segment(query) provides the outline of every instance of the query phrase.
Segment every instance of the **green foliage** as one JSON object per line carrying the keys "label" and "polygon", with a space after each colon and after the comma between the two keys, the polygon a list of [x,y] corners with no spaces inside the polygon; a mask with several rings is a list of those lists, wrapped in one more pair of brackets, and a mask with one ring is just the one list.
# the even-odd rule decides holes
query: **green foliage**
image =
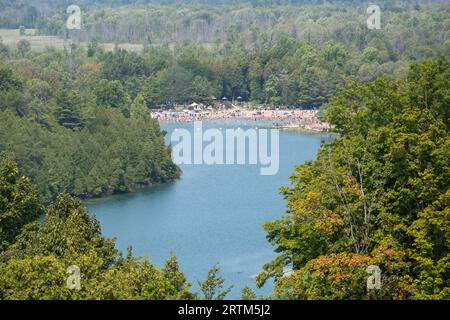
{"label": "green foliage", "polygon": [[[125,258],[115,247],[115,240],[104,238],[101,233],[99,222],[83,207],[81,201],[66,194],[60,194],[50,206],[46,209],[39,205],[37,193],[26,178],[19,178],[17,166],[7,159],[0,163],[0,238],[2,242],[0,249],[0,300],[40,300],[81,299],[96,300],[100,299],[115,300],[189,300],[198,298],[198,293],[191,292],[191,285],[181,271],[176,257],[173,253],[162,268],[158,268],[146,258],[134,257],[130,247]],[[216,266],[208,274],[208,278],[200,284],[202,292],[206,299],[224,299],[231,289],[222,290],[225,281],[219,276],[220,269]],[[69,289],[68,284],[68,266],[77,266],[80,270],[80,289]],[[38,218],[43,215],[43,220]]]}
{"label": "green foliage", "polygon": [[[320,256],[310,261],[303,267],[299,270],[294,271],[291,275],[280,278],[277,282],[275,293],[276,299],[298,299],[303,300],[307,299],[322,300],[395,299],[401,299],[408,298],[410,287],[407,281],[398,276],[399,270],[405,271],[406,264],[404,255],[401,251],[383,249],[373,252],[373,257],[359,254],[352,254],[344,252],[340,253],[333,253],[326,255]],[[381,289],[376,291],[367,291],[365,287],[368,276],[365,270],[370,265],[377,265],[383,270]]]}
{"label": "green foliage", "polygon": [[[163,269],[159,269],[146,259],[134,258],[131,252],[124,258],[115,248],[114,240],[103,238],[98,221],[88,213],[79,200],[63,193],[45,210],[38,204],[36,191],[31,187],[27,179],[17,177],[17,166],[10,161],[2,161],[0,168],[0,193],[2,200],[0,207],[1,222],[0,233],[2,244],[0,248],[0,299],[47,299],[194,299],[198,296],[189,290],[191,285],[180,270],[175,255],[170,258]],[[80,267],[80,290],[69,289],[67,285],[68,274],[67,268],[74,265]],[[42,221],[37,220],[41,214],[45,214]]]}
{"label": "green foliage", "polygon": [[24,177],[19,176],[17,165],[10,160],[0,158],[0,250],[13,243],[24,227],[32,222],[36,219],[43,213],[43,209],[39,203],[37,192],[32,188],[28,179]]}
{"label": "green foliage", "polygon": [[450,242],[450,191],[443,194],[433,203],[418,214],[418,219],[414,221],[408,231],[408,234],[412,236],[414,240],[413,244],[416,250],[411,254],[415,265],[413,270],[419,275],[413,282],[415,289],[415,298],[420,299],[448,299],[450,295],[449,273],[450,267],[450,254],[448,250]]}
{"label": "green foliage", "polygon": [[[97,105],[120,107],[125,116],[129,116],[131,103],[142,93],[149,108],[172,104],[209,103],[212,97],[234,100],[241,96],[243,101],[306,108],[317,108],[326,103],[342,88],[355,81],[369,82],[383,75],[389,78],[404,79],[409,63],[448,53],[448,8],[437,4],[429,4],[418,9],[404,3],[383,4],[383,32],[368,31],[365,25],[365,8],[354,4],[342,11],[342,4],[303,6],[288,5],[267,7],[229,4],[219,8],[215,7],[163,6],[111,8],[92,8],[84,13],[82,30],[70,36],[75,38],[64,59],[47,60],[52,69],[70,71],[61,78],[71,79],[75,69],[88,59],[99,64],[100,70],[90,89],[96,89]],[[64,34],[64,17],[57,14],[39,20],[40,34]],[[123,49],[129,41],[135,45],[144,45],[142,54]],[[15,58],[34,58],[27,49],[14,52]],[[110,53],[103,47],[102,43],[121,43]],[[11,95],[7,98],[20,109],[22,104]],[[81,42],[87,43],[86,50],[81,49]]]}
{"label": "green foliage", "polygon": [[32,183],[37,186],[41,200],[49,203],[59,192],[66,192],[84,198],[97,197],[103,195],[130,191],[145,186],[173,181],[179,177],[181,171],[172,161],[169,147],[165,146],[164,137],[157,122],[150,117],[147,110],[147,98],[144,90],[131,104],[131,99],[120,80],[100,80],[102,69],[96,61],[88,61],[79,51],[60,53],[49,49],[31,61],[12,62],[9,66],[0,66],[0,151],[9,153],[19,165],[20,172],[30,178]]}
{"label": "green foliage", "polygon": [[90,58],[94,57],[97,54],[103,53],[103,51],[100,47],[99,49],[99,43],[98,39],[94,38],[88,43],[87,48],[87,57]]}
{"label": "green foliage", "polygon": [[51,256],[46,257],[34,257],[19,259],[13,259],[6,263],[1,261],[0,266],[1,275],[0,278],[0,299],[5,300],[38,300],[36,299],[49,300],[66,299],[71,296],[65,286],[65,278],[67,277],[64,263],[56,258]]}
{"label": "green foliage", "polygon": [[164,144],[164,139],[157,122],[149,117],[126,119],[117,111],[112,110],[108,111],[98,109],[91,112],[84,129],[78,131],[74,131],[60,127],[56,127],[49,131],[38,124],[17,117],[8,112],[1,113],[0,122],[0,136],[5,137],[0,143],[0,149],[13,152],[15,158],[22,163],[21,171],[30,176],[32,181],[36,184],[42,197],[46,201],[51,199],[58,193],[64,191],[83,197],[92,197],[128,191],[144,186],[172,181],[179,177],[180,171],[172,161],[170,151]]}
{"label": "green foliage", "polygon": [[[265,265],[264,270],[257,278],[260,287],[270,276],[276,279],[275,298],[287,299],[448,299],[450,286],[449,267],[449,217],[448,202],[450,175],[449,121],[448,112],[450,60],[438,59],[421,63],[412,67],[407,81],[395,81],[382,78],[367,84],[355,84],[334,97],[325,111],[325,117],[340,135],[336,140],[320,149],[317,160],[298,167],[291,179],[293,187],[281,189],[288,201],[289,213],[282,218],[265,224],[268,238],[280,254],[274,261]],[[374,264],[382,269],[382,290],[373,292],[365,292],[365,268]],[[287,268],[294,270],[289,276],[284,273]]]}
{"label": "green foliage", "polygon": [[29,54],[31,50],[31,46],[30,42],[24,39],[23,39],[19,41],[16,48],[18,56],[22,58],[26,58]]}
{"label": "green foliage", "polygon": [[139,94],[131,106],[130,112],[130,116],[136,118],[149,116],[149,110],[147,106],[147,102],[143,94]]}
{"label": "green foliage", "polygon": [[202,299],[207,300],[223,300],[226,296],[232,290],[233,286],[231,286],[223,290],[225,281],[219,274],[220,272],[220,266],[216,265],[209,270],[207,277],[203,282],[198,281],[198,285],[200,286],[200,290],[202,294]]}
{"label": "green foliage", "polygon": [[135,53],[129,52],[122,49],[118,49],[113,52],[109,52],[105,54],[102,58],[102,73],[104,78],[110,80],[124,79],[128,77],[138,76],[143,75],[147,75],[149,71],[145,64],[143,57]]}
{"label": "green foliage", "polygon": [[1,68],[0,69],[0,91],[15,90],[21,90],[22,88],[22,82],[16,77],[15,77],[10,69],[3,67]]}
{"label": "green foliage", "polygon": [[57,121],[60,125],[66,128],[73,129],[77,129],[83,127],[81,116],[80,96],[78,92],[71,90],[62,89],[57,93],[56,98],[56,106],[54,114]]}
{"label": "green foliage", "polygon": [[244,300],[255,300],[257,298],[256,294],[252,289],[247,286],[242,290],[242,295],[241,299]]}
{"label": "green foliage", "polygon": [[102,79],[99,83],[95,90],[96,102],[97,106],[104,107],[119,108],[125,116],[129,115],[130,98],[119,81],[116,80],[110,81]]}

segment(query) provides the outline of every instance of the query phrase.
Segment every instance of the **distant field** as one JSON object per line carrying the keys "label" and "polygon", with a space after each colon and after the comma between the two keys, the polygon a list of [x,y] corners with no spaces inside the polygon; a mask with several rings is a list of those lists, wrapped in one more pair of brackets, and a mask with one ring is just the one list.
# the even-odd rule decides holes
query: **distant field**
{"label": "distant field", "polygon": [[[21,36],[19,29],[0,29],[0,35],[5,45],[16,46],[19,41],[23,39],[30,42],[32,51],[41,52],[47,47],[53,47],[57,49],[63,50],[65,45],[68,45],[69,42],[63,39],[56,36],[35,36],[36,30],[34,29],[26,29],[26,36]],[[120,43],[118,46],[129,51],[142,51],[144,46],[140,44]],[[106,51],[112,51],[116,45],[113,43],[104,43],[100,45],[102,45]],[[80,43],[81,46],[85,46],[87,43]]]}
{"label": "distant field", "polygon": [[43,51],[47,47],[51,46],[60,49],[64,49],[64,40],[59,38],[55,36],[34,36],[36,30],[32,29],[27,29],[26,32],[27,35],[21,37],[19,29],[0,29],[0,35],[3,39],[3,43],[7,45],[16,46],[19,41],[23,39],[29,41],[31,45],[31,49],[34,51]]}

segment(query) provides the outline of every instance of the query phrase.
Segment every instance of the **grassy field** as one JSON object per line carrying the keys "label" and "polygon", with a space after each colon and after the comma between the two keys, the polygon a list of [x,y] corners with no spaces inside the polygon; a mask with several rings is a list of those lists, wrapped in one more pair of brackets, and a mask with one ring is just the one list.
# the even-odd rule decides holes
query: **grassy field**
{"label": "grassy field", "polygon": [[[6,45],[15,47],[20,40],[24,39],[30,42],[32,51],[41,52],[47,47],[53,47],[57,49],[63,50],[65,46],[69,45],[69,41],[63,39],[55,36],[45,36],[35,35],[36,30],[32,29],[26,29],[26,35],[21,36],[19,29],[0,29],[0,36],[4,44]],[[139,44],[121,43],[123,44],[118,44],[119,47],[127,50],[132,51],[138,52],[143,50],[143,45]],[[102,45],[106,51],[112,51],[116,45],[113,43],[104,43],[100,45]],[[80,43],[81,46],[85,46],[87,43]]]}
{"label": "grassy field", "polygon": [[31,49],[34,51],[43,51],[47,47],[51,46],[60,49],[64,49],[64,40],[54,36],[34,36],[36,30],[32,29],[26,29],[26,35],[22,36],[21,37],[19,29],[0,29],[0,35],[5,45],[16,46],[19,41],[23,39],[29,41],[31,45]]}

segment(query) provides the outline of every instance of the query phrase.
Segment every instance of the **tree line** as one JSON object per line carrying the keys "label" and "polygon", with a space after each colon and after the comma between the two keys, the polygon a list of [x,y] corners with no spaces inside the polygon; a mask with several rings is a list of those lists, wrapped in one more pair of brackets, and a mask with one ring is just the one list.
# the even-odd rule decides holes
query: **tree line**
{"label": "tree line", "polygon": [[[88,41],[97,37],[103,42],[127,42],[151,45],[193,43],[202,44],[208,47],[227,46],[246,48],[260,47],[266,45],[270,46],[272,41],[277,39],[281,33],[288,33],[297,39],[301,39],[313,45],[323,45],[327,41],[336,41],[348,46],[349,42],[359,45],[360,50],[369,32],[366,25],[368,3],[357,2],[350,4],[338,3],[334,4],[290,6],[265,6],[231,5],[221,6],[207,5],[191,6],[187,5],[173,6],[138,6],[87,8],[82,8],[82,28],[68,34],[65,25],[68,16],[64,9],[36,21],[35,27],[43,35],[69,36],[82,41]],[[426,2],[421,5],[397,5],[390,0],[380,4],[382,28],[393,44],[401,40],[413,43],[423,43],[430,40],[428,36],[442,41],[448,29],[448,5],[438,1]],[[434,17],[433,22],[428,18]]]}
{"label": "tree line", "polygon": [[[136,95],[143,91],[149,107],[157,107],[164,104],[182,104],[194,102],[211,102],[212,98],[234,100],[238,98],[258,104],[284,105],[305,108],[315,108],[326,102],[339,90],[354,81],[371,81],[384,74],[394,78],[405,78],[410,63],[441,55],[447,55],[450,50],[450,39],[447,31],[450,27],[449,10],[446,6],[433,5],[420,8],[408,7],[383,11],[383,30],[368,30],[366,24],[366,12],[358,7],[326,6],[293,7],[279,6],[267,8],[233,7],[234,6],[204,8],[176,7],[100,9],[85,13],[83,29],[69,35],[75,43],[86,43],[93,54],[106,42],[122,43],[129,42],[142,44],[144,53],[140,58],[132,53],[106,54],[103,61],[113,66],[123,62],[130,65],[127,71],[119,67],[111,71],[110,78],[118,77],[120,72],[126,72],[127,82],[121,82]],[[52,18],[44,21],[49,24],[38,27],[42,34],[64,35],[64,16],[54,16],[61,25],[55,28]]]}

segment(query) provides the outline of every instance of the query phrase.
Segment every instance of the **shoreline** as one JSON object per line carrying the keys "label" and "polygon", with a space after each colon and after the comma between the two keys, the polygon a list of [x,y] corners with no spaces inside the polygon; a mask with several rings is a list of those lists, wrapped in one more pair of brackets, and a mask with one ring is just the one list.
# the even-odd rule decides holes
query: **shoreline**
{"label": "shoreline", "polygon": [[242,110],[235,106],[231,109],[219,110],[215,110],[211,108],[205,109],[195,108],[197,109],[170,110],[154,112],[151,113],[152,118],[158,120],[160,124],[191,123],[198,121],[234,121],[263,122],[267,122],[273,129],[288,130],[300,130],[305,132],[326,133],[331,133],[331,127],[328,123],[320,121],[317,115],[319,111],[313,110],[298,110],[282,109],[270,110],[266,109],[262,110]]}
{"label": "shoreline", "polygon": [[110,199],[116,198],[125,195],[134,194],[142,190],[155,188],[159,187],[163,187],[174,183],[178,181],[182,178],[182,170],[180,176],[170,181],[163,182],[157,183],[142,184],[131,187],[129,190],[117,192],[109,192],[94,196],[75,196],[79,199],[84,203],[92,203],[101,202],[105,200]]}

